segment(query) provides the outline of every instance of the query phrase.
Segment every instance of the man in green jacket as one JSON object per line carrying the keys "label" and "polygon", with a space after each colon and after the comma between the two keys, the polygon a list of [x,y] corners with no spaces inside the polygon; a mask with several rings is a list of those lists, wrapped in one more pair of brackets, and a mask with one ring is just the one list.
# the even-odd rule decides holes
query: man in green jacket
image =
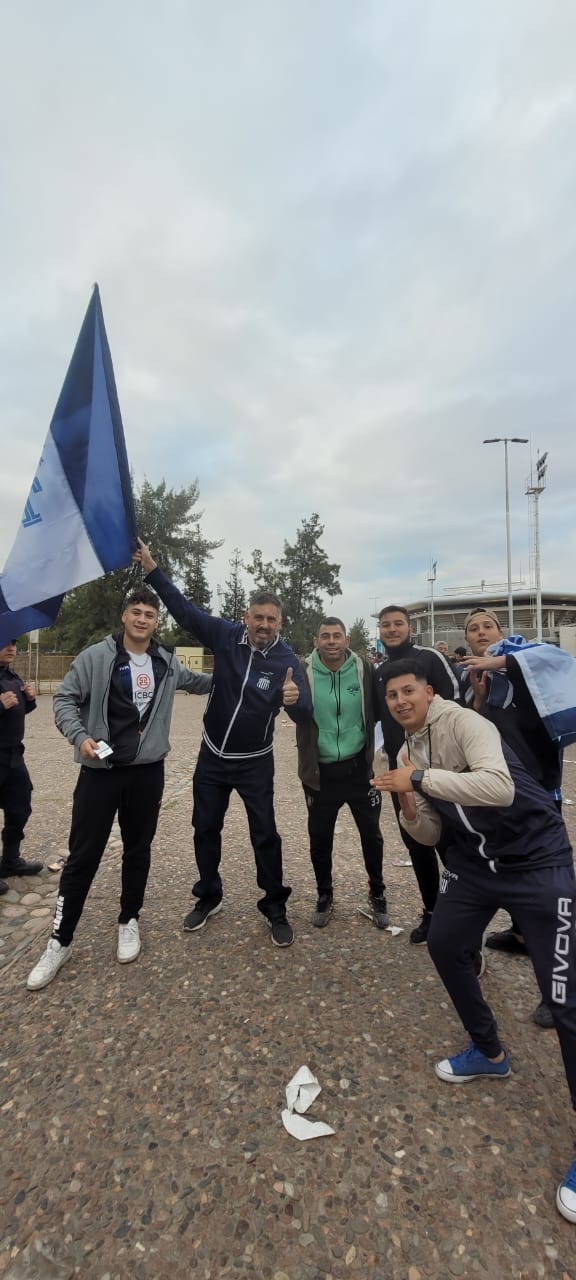
{"label": "man in green jacket", "polygon": [[327,617],[320,622],[314,641],[315,649],[301,664],[309,686],[313,705],[313,718],[297,725],[299,772],[308,805],[308,825],[311,858],[317,884],[318,898],[313,924],[321,928],[328,924],[333,911],[332,854],[335,825],[339,809],[347,803],[359,832],[369,885],[369,903],[374,924],[382,930],[389,924],[383,877],[383,841],[379,826],[381,798],[370,782],[373,770],[374,744],[373,673],[371,664],[348,649],[345,624],[337,617]]}

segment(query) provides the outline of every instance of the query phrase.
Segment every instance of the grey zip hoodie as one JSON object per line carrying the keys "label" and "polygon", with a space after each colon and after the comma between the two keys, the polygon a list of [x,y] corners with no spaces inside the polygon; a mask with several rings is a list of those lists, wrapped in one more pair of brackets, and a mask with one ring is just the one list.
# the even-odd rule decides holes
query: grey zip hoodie
{"label": "grey zip hoodie", "polygon": [[[118,651],[113,636],[107,636],[104,640],[82,651],[74,661],[69,671],[55,693],[53,702],[56,726],[75,748],[75,760],[84,766],[96,769],[107,769],[107,763],[98,759],[85,759],[80,756],[80,745],[88,738],[109,741],[107,710],[112,674]],[[191,694],[204,694],[210,691],[212,677],[187,670],[170,650],[158,645],[157,651],[167,668],[161,682],[149,717],[141,735],[139,746],[133,765],[154,763],[164,758],[170,749],[169,734],[174,697],[177,690],[182,689]]]}

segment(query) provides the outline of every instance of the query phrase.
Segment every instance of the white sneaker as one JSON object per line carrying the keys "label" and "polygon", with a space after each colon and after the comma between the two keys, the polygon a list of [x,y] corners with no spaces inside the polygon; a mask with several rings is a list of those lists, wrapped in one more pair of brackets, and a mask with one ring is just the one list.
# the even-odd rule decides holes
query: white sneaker
{"label": "white sneaker", "polygon": [[117,956],[119,963],[128,963],[135,960],[141,952],[141,943],[138,924],[137,920],[133,918],[126,924],[119,924],[119,931]]}
{"label": "white sneaker", "polygon": [[26,987],[30,990],[38,990],[48,985],[54,978],[61,967],[71,956],[72,944],[64,946],[56,939],[50,937],[45,951],[36,965],[29,974]]}

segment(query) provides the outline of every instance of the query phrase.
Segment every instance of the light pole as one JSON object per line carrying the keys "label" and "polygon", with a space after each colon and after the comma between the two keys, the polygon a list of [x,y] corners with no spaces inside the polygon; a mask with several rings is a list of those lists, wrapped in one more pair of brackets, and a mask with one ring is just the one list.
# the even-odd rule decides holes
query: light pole
{"label": "light pole", "polygon": [[434,585],[436,578],[437,560],[431,563],[430,571],[428,575],[428,581],[430,584],[430,623],[431,645],[434,646],[435,636],[434,600]]}
{"label": "light pole", "polygon": [[506,516],[507,574],[508,614],[508,625],[509,635],[513,635],[513,603],[511,557],[510,515],[509,488],[508,443],[528,443],[528,438],[510,437],[503,438],[497,437],[483,440],[483,444],[504,443],[505,459],[505,492]]}
{"label": "light pole", "polygon": [[528,495],[532,495],[534,500],[534,550],[535,558],[534,562],[535,574],[536,602],[536,639],[542,641],[542,605],[541,582],[540,535],[539,510],[539,498],[545,487],[545,481],[548,452],[537,459],[536,470],[536,483],[529,485],[526,491]]}

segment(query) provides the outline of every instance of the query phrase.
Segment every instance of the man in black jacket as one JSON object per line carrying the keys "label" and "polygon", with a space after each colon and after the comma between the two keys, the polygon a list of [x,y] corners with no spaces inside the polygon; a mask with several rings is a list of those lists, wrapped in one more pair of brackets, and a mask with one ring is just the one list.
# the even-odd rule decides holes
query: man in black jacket
{"label": "man in black jacket", "polygon": [[279,599],[265,591],[252,596],[241,625],[211,616],[188,601],[159,569],[147,546],[139,539],[139,550],[134,553],[150,583],[181,628],[192,633],[214,653],[214,683],[204,718],[202,742],[193,778],[193,807],[194,847],[199,876],[191,891],[198,901],[183,923],[188,933],[204,928],[208,919],[221,911],[223,894],[221,874],[222,830],[231,793],[235,789],[245,805],[257,871],[257,883],[264,893],[257,906],[270,928],[273,945],[290,947],[295,936],[286,914],[286,903],[292,889],[283,883],[282,844],[275,822],[273,740],[274,722],[282,706],[295,723],[311,716],[311,704],[296,655],[280,638],[282,615]]}
{"label": "man in black jacket", "polygon": [[[417,658],[419,666],[425,673],[427,682],[439,696],[449,700],[459,700],[458,681],[449,663],[437,650],[416,646],[412,639],[410,615],[403,606],[389,605],[381,609],[378,616],[380,636],[384,649],[384,655],[375,672],[376,701],[382,727],[384,746],[391,770],[395,769],[397,755],[404,741],[403,730],[390,714],[385,700],[383,679],[386,662],[408,658]],[[421,921],[410,933],[411,942],[417,944],[426,942],[439,887],[439,873],[437,859],[428,846],[422,845],[404,830],[399,823],[401,837],[409,853],[422,898],[423,910]],[[399,822],[399,800],[393,792],[392,799],[396,815]]]}
{"label": "man in black jacket", "polygon": [[[540,783],[561,810],[562,752],[548,734],[528,689],[520,668],[513,654],[499,657],[488,654],[489,648],[504,639],[497,613],[478,605],[470,611],[465,620],[465,636],[473,655],[463,660],[460,677],[463,701],[492,722],[535,780]],[[487,935],[485,945],[490,949],[527,955],[528,951],[518,923],[512,919],[508,929]],[[543,999],[532,1014],[534,1022],[547,1030],[554,1025],[552,1011]]]}
{"label": "man in black jacket", "polygon": [[[24,739],[25,716],[36,708],[34,685],[25,681],[10,668],[16,656],[16,641],[12,640],[0,649],[0,807],[4,812],[4,827],[2,833],[2,856],[0,862],[0,877],[29,876],[37,874],[43,869],[43,862],[27,862],[20,854],[20,846],[24,836],[24,829],[31,813],[32,782],[24,760]],[[8,885],[0,878],[0,895],[8,891]]]}

